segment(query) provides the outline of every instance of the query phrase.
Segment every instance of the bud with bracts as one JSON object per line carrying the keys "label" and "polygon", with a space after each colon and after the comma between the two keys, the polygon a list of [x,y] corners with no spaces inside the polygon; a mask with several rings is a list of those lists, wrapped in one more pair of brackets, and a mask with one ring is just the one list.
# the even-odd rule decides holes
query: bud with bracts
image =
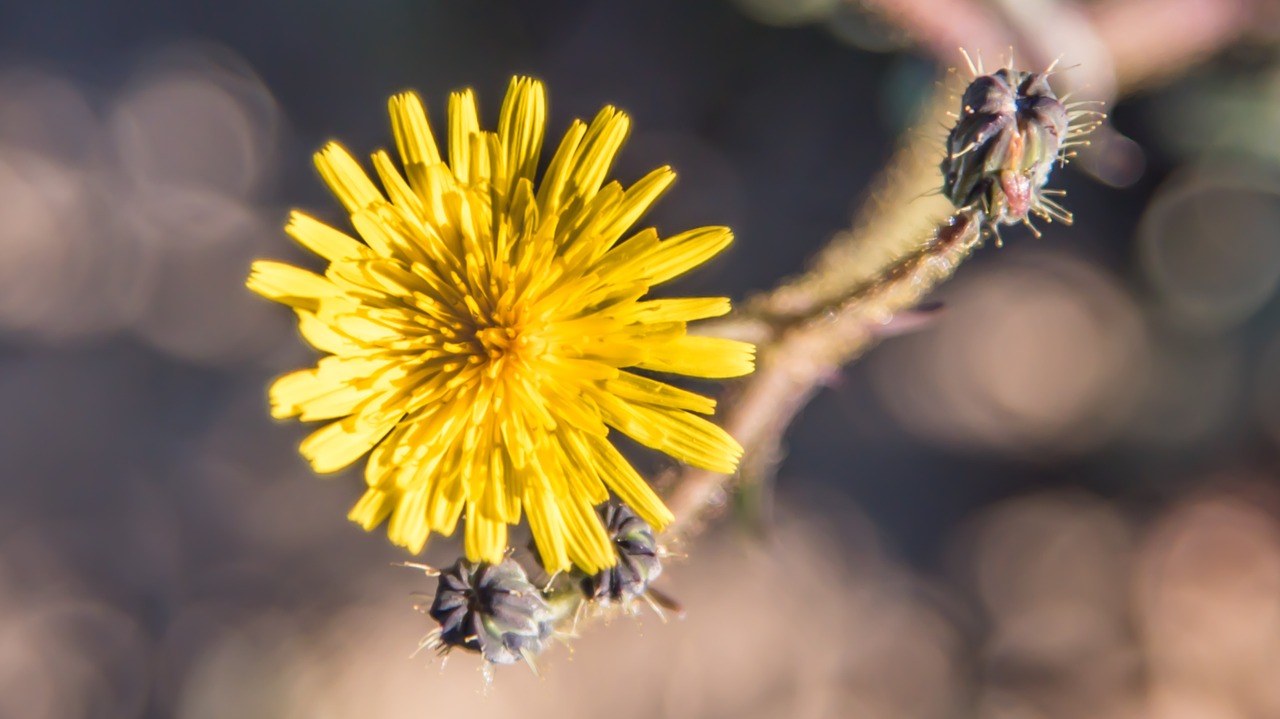
{"label": "bud with bracts", "polygon": [[651,527],[624,504],[606,505],[602,513],[605,526],[614,545],[618,560],[617,564],[594,575],[579,577],[579,585],[586,599],[603,607],[615,606],[631,612],[637,599],[644,599],[659,617],[664,617],[663,609],[682,612],[677,603],[650,586],[662,573],[662,559],[667,553],[659,545]]}
{"label": "bud with bracts", "polygon": [[530,583],[523,568],[509,557],[499,564],[473,563],[461,558],[446,570],[436,570],[425,565],[409,564],[438,577],[437,591],[430,606],[422,610],[440,625],[421,642],[420,648],[429,648],[444,656],[456,648],[479,653],[488,664],[513,664],[523,659],[533,667],[533,657],[542,651],[553,632],[553,612],[537,587]]}
{"label": "bud with bracts", "polygon": [[600,511],[617,553],[617,564],[594,575],[586,575],[577,570],[549,578],[541,588],[531,582],[525,568],[510,555],[497,565],[460,559],[443,571],[416,562],[403,564],[438,578],[437,590],[430,604],[417,607],[439,624],[421,642],[419,649],[431,649],[443,657],[456,648],[476,653],[484,660],[485,677],[490,677],[492,665],[525,662],[536,672],[535,659],[553,638],[564,640],[573,636],[584,612],[592,607],[603,611],[617,607],[633,614],[637,599],[643,599],[664,619],[663,609],[681,612],[677,603],[649,586],[662,572],[661,560],[666,554],[659,545],[651,527],[624,504],[609,504]]}
{"label": "bud with bracts", "polygon": [[1070,158],[1070,147],[1088,142],[1079,138],[1096,128],[1102,113],[1076,105],[1065,105],[1048,84],[1054,65],[1039,73],[1016,70],[1010,66],[985,75],[980,64],[968,63],[974,77],[963,93],[960,111],[947,137],[946,153],[940,165],[943,176],[943,193],[958,209],[982,212],[985,227],[1000,244],[999,225],[1026,224],[1037,236],[1041,233],[1029,221],[1032,214],[1047,220],[1071,224],[1072,214],[1048,196],[1063,193],[1045,188],[1053,168]]}

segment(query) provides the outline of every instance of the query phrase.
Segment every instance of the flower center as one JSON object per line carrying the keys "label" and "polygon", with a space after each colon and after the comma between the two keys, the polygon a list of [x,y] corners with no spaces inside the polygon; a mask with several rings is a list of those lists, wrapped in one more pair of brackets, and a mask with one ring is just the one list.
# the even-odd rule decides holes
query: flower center
{"label": "flower center", "polygon": [[520,336],[516,329],[512,327],[497,326],[480,329],[475,333],[480,342],[486,355],[493,360],[499,359],[514,347]]}

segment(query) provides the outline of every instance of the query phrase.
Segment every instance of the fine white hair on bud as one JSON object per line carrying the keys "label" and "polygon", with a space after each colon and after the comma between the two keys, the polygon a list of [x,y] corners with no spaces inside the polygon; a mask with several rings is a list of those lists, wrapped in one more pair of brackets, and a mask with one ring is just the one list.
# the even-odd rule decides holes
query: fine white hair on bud
{"label": "fine white hair on bud", "polygon": [[943,194],[959,209],[982,212],[985,228],[999,239],[998,226],[1023,223],[1039,236],[1030,219],[1032,214],[1046,220],[1071,224],[1072,214],[1048,196],[1063,193],[1045,189],[1053,169],[1067,160],[1069,147],[1084,142],[1078,139],[1097,126],[1095,110],[1068,108],[1049,85],[1053,65],[1041,73],[1016,70],[1011,65],[988,74],[970,64],[974,77],[962,94],[959,112],[947,138],[945,154],[940,165],[943,177]]}

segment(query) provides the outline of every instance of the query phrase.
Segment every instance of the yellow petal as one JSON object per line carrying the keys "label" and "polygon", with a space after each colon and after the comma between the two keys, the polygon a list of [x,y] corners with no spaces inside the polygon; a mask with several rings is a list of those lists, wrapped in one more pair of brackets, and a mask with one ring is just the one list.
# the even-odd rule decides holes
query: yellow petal
{"label": "yellow petal", "polygon": [[311,463],[313,470],[322,474],[335,472],[345,468],[367,452],[392,429],[403,413],[391,411],[376,417],[364,418],[354,415],[328,424],[305,438],[300,446],[300,451]]}
{"label": "yellow petal", "polygon": [[450,450],[444,457],[433,481],[426,507],[427,520],[432,529],[447,537],[452,535],[465,504],[465,485],[456,469],[457,465],[457,450]]}
{"label": "yellow petal", "polygon": [[298,326],[300,333],[307,342],[317,349],[332,354],[343,354],[355,351],[359,346],[345,336],[333,330],[330,326],[319,320],[313,312],[299,309],[296,312],[298,319]]}
{"label": "yellow petal", "polygon": [[392,127],[397,147],[403,162],[407,166],[417,165],[430,166],[442,161],[433,135],[425,108],[419,96],[411,91],[394,95],[389,101],[389,109]]}
{"label": "yellow petal", "polygon": [[603,390],[629,402],[687,410],[705,414],[713,414],[716,404],[715,400],[690,392],[656,380],[626,372],[619,372],[616,378],[605,381]]}
{"label": "yellow petal", "polygon": [[722,316],[731,310],[730,299],[721,297],[708,298],[667,298],[634,303],[622,317],[630,321],[649,323],[686,322]]}
{"label": "yellow petal", "polygon": [[448,110],[449,129],[448,142],[449,164],[460,183],[467,184],[473,180],[470,176],[471,163],[472,137],[480,132],[475,97],[471,90],[451,93]]}
{"label": "yellow petal", "polygon": [[467,506],[467,512],[464,541],[465,554],[470,561],[482,561],[495,564],[502,562],[507,545],[507,524],[503,521],[485,516],[478,508],[478,503],[470,502]]}
{"label": "yellow petal", "polygon": [[641,262],[643,275],[653,284],[661,284],[703,264],[727,247],[732,242],[733,234],[727,227],[706,227],[680,233],[662,242],[656,251],[643,258]]}
{"label": "yellow petal", "polygon": [[319,307],[319,299],[339,295],[339,290],[327,279],[312,272],[285,263],[263,260],[258,260],[251,265],[251,272],[246,284],[249,289],[269,299],[299,308],[313,311]]}
{"label": "yellow petal", "polygon": [[656,530],[660,531],[674,520],[674,516],[649,485],[609,441],[601,438],[587,437],[586,441],[590,444],[593,455],[602,477],[611,490]]}
{"label": "yellow petal", "polygon": [[358,524],[367,531],[372,530],[389,516],[398,502],[398,498],[381,490],[369,489],[363,494],[361,498],[348,514],[348,519]]}
{"label": "yellow petal", "polygon": [[526,489],[523,500],[531,531],[536,543],[544,569],[552,574],[570,569],[571,563],[568,555],[566,531],[556,499],[547,488],[526,483]]}
{"label": "yellow petal", "polygon": [[421,199],[405,180],[385,151],[377,151],[372,157],[375,169],[392,203],[404,212],[416,217],[421,217],[424,212],[423,204]]}
{"label": "yellow petal", "polygon": [[546,105],[545,88],[541,82],[528,78],[513,78],[506,95],[499,118],[498,135],[506,153],[505,164],[510,180],[503,189],[505,195],[509,196],[513,192],[516,181],[522,178],[534,180],[543,140],[546,115]]}
{"label": "yellow petal", "polygon": [[566,133],[550,163],[539,187],[537,195],[538,206],[541,216],[550,220],[554,219],[564,200],[564,189],[569,179],[578,150],[587,130],[587,126],[579,120],[574,120]]}
{"label": "yellow petal", "polygon": [[392,205],[384,204],[359,211],[352,214],[352,224],[365,241],[380,257],[394,259],[409,264],[428,261],[429,257],[415,239],[415,233],[410,222],[403,216],[403,211]]}
{"label": "yellow petal", "polygon": [[272,417],[280,419],[298,415],[304,421],[309,421],[339,418],[351,414],[360,403],[370,398],[374,392],[347,384],[335,383],[321,376],[318,370],[302,370],[282,376],[273,383],[269,391]]}
{"label": "yellow petal", "polygon": [[611,106],[606,106],[598,113],[589,126],[576,156],[571,170],[567,189],[583,200],[589,200],[601,186],[629,132],[630,120],[626,114]]}
{"label": "yellow petal", "polygon": [[599,231],[605,246],[611,246],[647,212],[649,208],[670,186],[677,177],[670,167],[664,166],[654,170],[626,190],[622,201],[612,213],[607,223],[602,226]]}
{"label": "yellow petal", "polygon": [[611,541],[592,505],[576,496],[570,495],[561,500],[565,527],[569,536],[568,553],[572,562],[588,574],[595,574],[617,563],[617,558]]}
{"label": "yellow petal", "polygon": [[713,471],[728,473],[735,471],[738,459],[742,453],[742,448],[729,434],[713,423],[684,411],[657,408],[631,403],[603,393],[597,399],[606,423],[645,445],[666,453],[682,461]]}
{"label": "yellow petal", "polygon": [[350,214],[377,204],[386,200],[352,156],[342,146],[335,142],[330,142],[326,147],[316,154],[314,158],[315,164],[325,182]]}
{"label": "yellow petal", "polygon": [[372,257],[373,253],[364,245],[353,238],[295,209],[290,216],[290,220],[285,229],[287,233],[303,246],[330,261]]}
{"label": "yellow petal", "polygon": [[404,494],[392,512],[388,528],[388,536],[395,544],[406,547],[413,555],[419,553],[425,545],[430,533],[426,518],[425,510],[428,499],[426,490],[414,490]]}
{"label": "yellow petal", "polygon": [[554,434],[555,443],[559,448],[559,461],[571,495],[583,499],[590,507],[608,501],[610,496],[607,488],[596,467],[595,458],[589,451],[589,446],[586,441],[586,433],[565,429]]}
{"label": "yellow petal", "polygon": [[687,335],[653,348],[648,355],[635,366],[651,370],[705,378],[729,378],[743,376],[753,371],[755,346],[749,343],[724,338]]}

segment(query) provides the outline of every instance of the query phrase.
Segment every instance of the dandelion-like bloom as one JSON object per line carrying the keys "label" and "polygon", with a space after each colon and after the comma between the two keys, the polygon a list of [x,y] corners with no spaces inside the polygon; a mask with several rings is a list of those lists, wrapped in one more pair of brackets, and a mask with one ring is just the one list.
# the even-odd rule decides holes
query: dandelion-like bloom
{"label": "dandelion-like bloom", "polygon": [[383,151],[372,156],[383,194],[345,149],[333,142],[315,156],[320,173],[349,214],[361,241],[296,211],[286,229],[295,240],[330,262],[323,275],[278,262],[256,261],[247,284],[253,291],[295,308],[303,338],[327,355],[312,368],[282,376],[269,390],[274,417],[332,421],[303,440],[300,450],[318,473],[338,472],[369,452],[365,475],[368,488],[349,516],[368,530],[387,520],[390,540],[418,553],[432,531],[449,536],[465,513],[465,554],[471,561],[502,562],[508,528],[525,514],[546,568],[555,572],[575,564],[590,575],[616,563],[613,545],[593,508],[615,494],[655,528],[671,522],[671,512],[608,439],[611,428],[696,467],[733,472],[742,449],[727,433],[700,415],[713,413],[715,401],[665,383],[646,372],[726,379],[752,371],[754,347],[746,343],[687,334],[686,322],[726,314],[726,298],[643,299],[648,290],[705,262],[730,244],[732,233],[722,226],[696,229],[662,240],[653,229],[630,230],[675,177],[669,167],[658,168],[627,188],[605,178],[630,126],[626,114],[604,107],[589,125],[574,121],[539,182],[535,182],[547,111],[542,83],[516,77],[502,105],[497,133],[482,131],[470,90],[449,97],[447,161],[440,155],[421,100],[409,92],[390,99],[390,116],[404,174]]}

